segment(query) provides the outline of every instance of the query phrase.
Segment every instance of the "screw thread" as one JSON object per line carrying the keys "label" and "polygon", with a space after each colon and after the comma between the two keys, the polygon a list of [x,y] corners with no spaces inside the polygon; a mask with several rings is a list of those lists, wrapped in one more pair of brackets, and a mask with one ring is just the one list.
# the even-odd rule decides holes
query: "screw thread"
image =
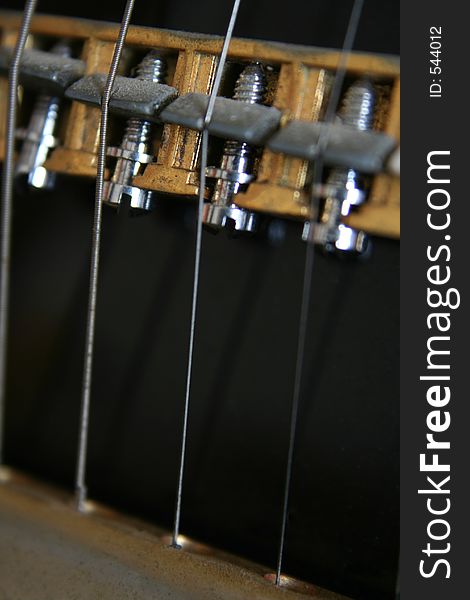
{"label": "screw thread", "polygon": [[[149,121],[135,117],[131,117],[126,121],[126,125],[120,146],[120,150],[125,150],[132,153],[141,154],[147,154],[151,137],[152,125]],[[164,83],[167,72],[167,66],[166,62],[157,52],[152,50],[146,54],[135,70],[135,78],[141,80],[152,81],[158,83]],[[132,178],[139,172],[140,164],[137,160],[133,160],[126,158],[119,158],[116,162],[113,174],[111,180],[115,183],[126,186],[131,184]]]}
{"label": "screw thread", "polygon": [[150,137],[151,127],[151,122],[133,117],[132,117],[127,120],[124,136],[122,140],[121,147],[125,147],[129,150],[137,149],[139,145],[148,143]]}
{"label": "screw thread", "polygon": [[[48,134],[53,135],[60,105],[60,98],[43,94],[38,96],[33,109],[33,117],[31,120],[31,127],[35,130],[43,124],[46,125],[46,130],[41,130],[44,135]],[[63,57],[71,57],[71,47],[68,40],[63,39],[55,43],[51,50],[51,53]]]}
{"label": "screw thread", "polygon": [[70,58],[72,54],[71,49],[70,42],[66,39],[62,39],[55,43],[50,52],[53,54],[59,55],[63,57]]}
{"label": "screw thread", "polygon": [[165,81],[167,74],[167,63],[154,49],[153,51],[148,52],[135,70],[135,78],[142,80],[151,81],[158,83],[162,83]]}
{"label": "screw thread", "polygon": [[[345,94],[339,116],[344,125],[362,131],[366,131],[371,130],[373,126],[376,96],[374,88],[371,82],[365,79],[362,79],[357,81],[349,87]],[[336,168],[331,171],[328,182],[339,189],[345,189],[355,185],[359,176],[353,169]]]}
{"label": "screw thread", "polygon": [[[46,134],[53,135],[60,105],[60,98],[44,94],[40,94],[37,98],[35,103],[29,128],[30,133],[46,135]],[[55,43],[50,52],[63,57],[71,57],[71,48],[70,43],[65,38]]]}
{"label": "screw thread", "polygon": [[[28,175],[28,183],[34,187],[48,188],[53,186],[55,176],[51,174],[46,175],[43,166],[54,143],[61,101],[59,97],[43,94],[39,94],[36,98],[15,169],[16,175]],[[64,39],[54,44],[50,51],[53,54],[65,57],[71,57],[71,47],[69,42]],[[35,173],[38,168],[42,168],[42,172],[37,178]]]}
{"label": "screw thread", "polygon": [[374,88],[370,81],[363,79],[356,82],[350,86],[345,95],[339,115],[344,125],[363,131],[372,129],[373,125],[376,96]]}
{"label": "screw thread", "polygon": [[[245,67],[237,80],[233,97],[234,100],[250,104],[259,104],[263,102],[266,92],[266,79],[263,66],[259,63],[253,63]],[[252,150],[250,146],[243,142],[231,141],[227,141],[224,147],[224,156],[237,156],[241,159],[247,158],[252,154]]]}
{"label": "screw thread", "polygon": [[[365,200],[366,196],[360,174],[353,169],[343,168],[333,168],[328,177],[328,184],[336,189],[336,196],[326,197],[320,221],[323,226],[317,229],[318,242],[328,249],[334,248],[340,236],[341,216],[349,214],[351,207],[362,204]],[[344,125],[360,131],[367,131],[373,128],[376,95],[372,83],[365,79],[360,79],[352,84],[345,93],[341,108],[338,115]],[[354,250],[357,246],[351,246],[348,250]],[[357,238],[363,240],[364,235]],[[360,242],[349,242],[355,244]]]}
{"label": "screw thread", "polygon": [[[265,97],[267,88],[265,72],[263,67],[259,62],[249,64],[244,68],[236,82],[233,99],[242,102],[249,104],[258,104],[263,102]],[[225,144],[221,165],[221,169],[226,171],[244,173],[251,173],[254,154],[254,150],[248,143],[228,140]],[[228,181],[221,178],[217,180],[214,190],[212,201],[222,204],[231,205],[233,198],[244,186],[237,182],[233,181]]]}
{"label": "screw thread", "polygon": [[36,136],[53,135],[54,132],[60,104],[59,98],[47,95],[39,95],[36,100],[28,129],[28,133],[34,133]]}
{"label": "screw thread", "polygon": [[236,83],[233,99],[250,104],[259,104],[263,102],[265,97],[267,84],[264,68],[259,62],[248,64],[241,73]]}
{"label": "screw thread", "polygon": [[[125,147],[128,150],[138,150],[148,143],[151,133],[151,123],[148,121],[132,117],[127,120],[125,132],[122,141],[121,147]],[[166,77],[167,71],[166,61],[162,58],[152,49],[143,59],[137,67],[135,73],[135,78],[141,80],[152,81],[158,83],[163,83]]]}

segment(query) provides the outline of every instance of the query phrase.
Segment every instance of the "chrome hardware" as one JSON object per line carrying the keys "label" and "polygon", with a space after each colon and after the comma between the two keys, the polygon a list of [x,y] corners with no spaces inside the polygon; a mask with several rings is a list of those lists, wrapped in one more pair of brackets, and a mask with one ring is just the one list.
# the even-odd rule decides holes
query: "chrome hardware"
{"label": "chrome hardware", "polygon": [[[17,131],[17,137],[23,140],[15,172],[16,177],[24,177],[30,187],[38,189],[52,189],[55,183],[56,175],[48,171],[44,166],[50,152],[58,143],[56,136],[57,125],[61,101],[59,97],[40,93],[35,103],[27,129]],[[67,42],[61,41],[52,48],[51,53],[67,58],[71,57],[71,49]]]}
{"label": "chrome hardware", "polygon": [[[150,145],[152,124],[147,120],[132,117],[127,120],[125,132],[119,147],[108,147],[108,155],[116,158],[113,174],[110,181],[105,182],[103,193],[104,202],[115,207],[120,207],[124,196],[130,199],[130,209],[147,212],[153,209],[153,196],[152,192],[132,185],[132,179],[140,172],[142,165],[152,162],[153,158]],[[135,78],[141,80],[163,83],[166,76],[166,63],[156,51],[151,51],[144,58],[137,68]]]}
{"label": "chrome hardware", "polygon": [[[229,227],[239,232],[255,232],[258,227],[258,218],[257,214],[237,206],[234,200],[237,194],[243,191],[249,183],[255,179],[253,169],[256,150],[246,142],[226,141],[220,167],[207,167],[206,172],[207,177],[216,179],[211,202],[204,205],[203,216],[203,221],[206,226],[216,229]],[[263,67],[260,63],[253,63],[244,68],[236,83],[233,99],[248,104],[262,104],[266,91],[266,79]]]}
{"label": "chrome hardware", "polygon": [[[351,253],[364,254],[368,247],[368,236],[363,232],[354,230],[341,222],[342,217],[349,216],[352,207],[357,207],[364,203],[367,197],[367,192],[364,187],[361,174],[354,169],[340,168],[334,168],[330,173],[326,183],[319,192],[318,196],[325,199],[321,205],[318,222],[305,222],[302,239],[319,245],[329,252],[337,251]],[[345,95],[342,106],[338,117],[344,126],[360,131],[372,131],[376,98],[373,86],[368,80],[359,80],[350,86]]]}

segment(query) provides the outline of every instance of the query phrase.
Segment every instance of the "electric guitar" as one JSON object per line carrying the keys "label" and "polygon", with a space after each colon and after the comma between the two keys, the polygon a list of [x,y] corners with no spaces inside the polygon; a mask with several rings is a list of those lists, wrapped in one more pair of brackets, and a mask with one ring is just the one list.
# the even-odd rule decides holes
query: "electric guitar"
{"label": "electric guitar", "polygon": [[[5,462],[0,490],[0,590],[5,597],[190,598],[394,598],[398,555],[398,295],[400,68],[396,55],[351,51],[334,121],[324,125],[342,51],[235,36],[231,41],[212,120],[202,218],[204,230],[183,500],[181,550],[170,546],[182,418],[204,116],[215,81],[223,37],[136,25],[129,27],[111,101],[103,194],[102,263],[99,281],[88,458],[88,499],[85,512],[77,512],[72,501],[80,403],[93,199],[100,135],[101,100],[120,25],[114,23],[40,14],[34,16],[20,68],[16,133],[11,296],[5,424]],[[276,586],[275,575],[305,252],[310,244],[315,250],[283,575]],[[9,68],[22,14],[0,12],[0,160],[4,158]],[[314,163],[327,126],[322,183],[315,186]],[[139,13],[145,25],[172,23],[173,2],[159,20]],[[221,7],[214,2],[209,12],[222,31],[227,15],[213,16]],[[249,13],[244,12],[239,26],[249,30]],[[348,21],[346,17],[336,27],[341,37]]]}

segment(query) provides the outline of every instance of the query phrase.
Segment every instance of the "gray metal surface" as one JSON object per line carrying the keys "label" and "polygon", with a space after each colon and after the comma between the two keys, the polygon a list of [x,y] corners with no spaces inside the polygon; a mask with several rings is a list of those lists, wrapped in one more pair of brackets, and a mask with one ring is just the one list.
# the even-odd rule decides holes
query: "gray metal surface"
{"label": "gray metal surface", "polygon": [[[277,108],[254,104],[248,104],[232,99],[221,97],[216,98],[213,116],[208,128],[210,134],[219,137],[227,139],[246,142],[253,145],[263,145],[279,126],[281,113]],[[163,122],[178,124],[196,130],[202,130],[209,99],[205,94],[191,93],[180,97],[163,110],[160,117]]]}
{"label": "gray metal surface", "polygon": [[[158,114],[167,104],[176,98],[178,93],[176,89],[168,85],[126,77],[117,76],[109,107],[113,113],[154,121],[159,121]],[[96,106],[100,106],[107,75],[101,74],[93,74],[76,81],[66,92],[66,97]]]}
{"label": "gray metal surface", "polygon": [[[84,61],[34,49],[26,49],[21,60],[19,76],[21,82],[24,86],[55,95],[62,95],[67,87],[83,76],[85,69]],[[11,48],[0,48],[0,73],[6,76],[10,64],[13,52]]]}
{"label": "gray metal surface", "polygon": [[330,126],[324,123],[316,122],[292,121],[279,131],[268,141],[267,146],[272,151],[286,154],[311,161],[315,160],[318,154],[319,146],[323,131],[328,127],[328,142],[324,151],[323,156],[325,165],[355,169],[365,174],[375,174],[381,172],[388,157],[396,146],[396,141],[386,134],[373,131],[361,131],[336,123]]}

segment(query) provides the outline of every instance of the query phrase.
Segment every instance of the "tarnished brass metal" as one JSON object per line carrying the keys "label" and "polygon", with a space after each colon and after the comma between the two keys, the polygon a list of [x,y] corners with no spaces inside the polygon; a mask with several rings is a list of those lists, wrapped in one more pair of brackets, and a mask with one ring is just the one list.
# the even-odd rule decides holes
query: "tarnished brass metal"
{"label": "tarnished brass metal", "polygon": [[[350,215],[345,221],[353,228],[366,231],[371,234],[387,237],[398,238],[400,234],[400,182],[398,177],[387,174],[380,174],[374,178],[367,202],[360,210]],[[400,81],[397,77],[393,84],[389,99],[382,107],[383,130],[399,142],[400,136]]]}
{"label": "tarnished brass metal", "polygon": [[[158,153],[157,162],[147,166],[142,176],[137,177],[133,180],[135,185],[142,188],[180,195],[197,195],[199,186],[198,162],[201,136],[199,132],[175,125],[164,125],[161,145]],[[194,92],[209,94],[211,89],[218,60],[217,56],[189,50],[179,52],[174,79],[172,85],[178,89],[180,94]]]}
{"label": "tarnished brass metal", "polygon": [[[289,217],[308,218],[308,199],[304,190],[308,172],[308,161],[275,153],[265,149],[260,161],[256,181],[250,185],[246,193],[238,196],[237,203],[242,207],[255,211],[282,214]],[[284,123],[291,119],[298,119],[315,121],[320,120],[329,95],[329,90],[332,79],[330,72],[324,69],[312,68],[300,63],[282,64],[273,105],[282,110]],[[275,203],[276,210],[272,211]]]}
{"label": "tarnished brass metal", "polygon": [[[308,162],[264,150],[260,163],[257,181],[249,186],[248,190],[237,198],[237,204],[247,209],[290,217],[305,219],[309,216],[308,200],[305,189],[308,170]],[[278,90],[274,105],[283,110],[286,121],[292,119],[308,120],[315,121],[320,119],[328,94],[328,88],[331,77],[326,70],[307,69],[304,65],[289,65],[282,69]],[[388,174],[380,174],[372,179],[368,200],[358,211],[351,214],[345,221],[354,228],[375,235],[394,238],[398,238],[400,234],[400,186],[398,177]],[[390,81],[391,94],[379,103],[376,120],[378,129],[386,133],[399,142],[400,126],[400,81],[398,75]],[[290,67],[294,71],[287,76],[283,74]],[[366,72],[372,79],[375,74]]]}
{"label": "tarnished brass metal", "polygon": [[280,587],[275,586],[270,575],[265,568],[217,551],[182,537],[182,550],[177,550],[169,546],[170,537],[163,531],[135,520],[127,518],[94,502],[89,502],[86,514],[80,513],[74,509],[71,495],[36,482],[26,476],[4,469],[0,473],[0,573],[1,589],[23,600],[59,598],[122,600],[133,598],[167,598],[171,600],[238,600],[243,597],[258,600],[301,600],[312,596],[319,600],[347,600],[346,598],[317,587],[284,576]]}
{"label": "tarnished brass metal", "polygon": [[[272,67],[278,75],[277,83],[269,94],[269,101],[283,112],[281,126],[293,119],[315,121],[321,119],[332,78],[340,58],[340,52],[317,48],[234,38],[228,52],[229,62],[245,63],[252,60],[258,60]],[[132,52],[154,48],[174,57],[176,64],[167,83],[176,87],[181,95],[190,92],[210,93],[223,39],[219,37],[139,27],[130,27],[125,47]],[[257,178],[244,193],[237,195],[237,204],[250,210],[290,218],[305,220],[308,216],[308,200],[305,192],[308,181],[308,165],[306,161],[274,153],[265,149],[260,154]],[[177,196],[196,196],[199,184],[198,165],[200,142],[200,133],[176,125],[164,125],[161,140],[154,139],[155,159],[132,183],[138,187]],[[46,165],[49,170],[68,174],[94,177],[96,173],[96,154],[98,142],[99,109],[73,101],[62,128],[64,132],[63,143],[55,149]],[[119,25],[71,18],[38,15],[32,20],[32,36],[51,38],[66,37],[81,41],[83,45],[82,58],[86,61],[87,73],[107,72]],[[347,78],[369,77],[384,92],[377,109],[376,129],[390,134],[398,143],[400,114],[399,97],[399,63],[396,57],[352,52],[347,61]],[[399,180],[391,175],[383,174],[372,178],[367,203],[346,219],[352,227],[370,233],[394,238],[399,237]],[[0,11],[0,27],[3,45],[11,44],[20,22],[20,14]],[[0,111],[4,114],[5,93],[0,98]],[[0,126],[0,144],[3,151],[2,134],[3,121]],[[5,80],[0,80],[0,90],[6,85]]]}
{"label": "tarnished brass metal", "polygon": [[[257,40],[232,38],[228,55],[230,59],[246,61],[257,59],[270,64],[301,63],[307,66],[335,70],[339,64],[340,52],[326,49]],[[177,51],[184,50],[219,56],[223,41],[223,37],[134,26],[130,26],[125,42],[129,46],[144,48],[157,48]],[[120,25],[89,20],[45,15],[38,15],[32,20],[31,33],[55,38],[60,36],[75,39],[85,39],[94,38],[104,41],[115,42]],[[382,78],[396,78],[399,71],[399,62],[396,57],[363,53],[352,53],[347,60],[347,69],[349,73],[357,75],[372,73]],[[3,30],[19,28],[22,14],[8,11],[0,11],[0,26]]]}
{"label": "tarnished brass metal", "polygon": [[[46,168],[51,171],[91,177],[96,176],[97,162],[97,152],[99,143],[100,109],[78,102],[72,102],[65,129],[65,137],[62,145],[55,149],[46,164]],[[86,66],[86,74],[99,73],[107,73],[112,56],[114,46],[111,42],[90,38],[85,41],[82,56]]]}

